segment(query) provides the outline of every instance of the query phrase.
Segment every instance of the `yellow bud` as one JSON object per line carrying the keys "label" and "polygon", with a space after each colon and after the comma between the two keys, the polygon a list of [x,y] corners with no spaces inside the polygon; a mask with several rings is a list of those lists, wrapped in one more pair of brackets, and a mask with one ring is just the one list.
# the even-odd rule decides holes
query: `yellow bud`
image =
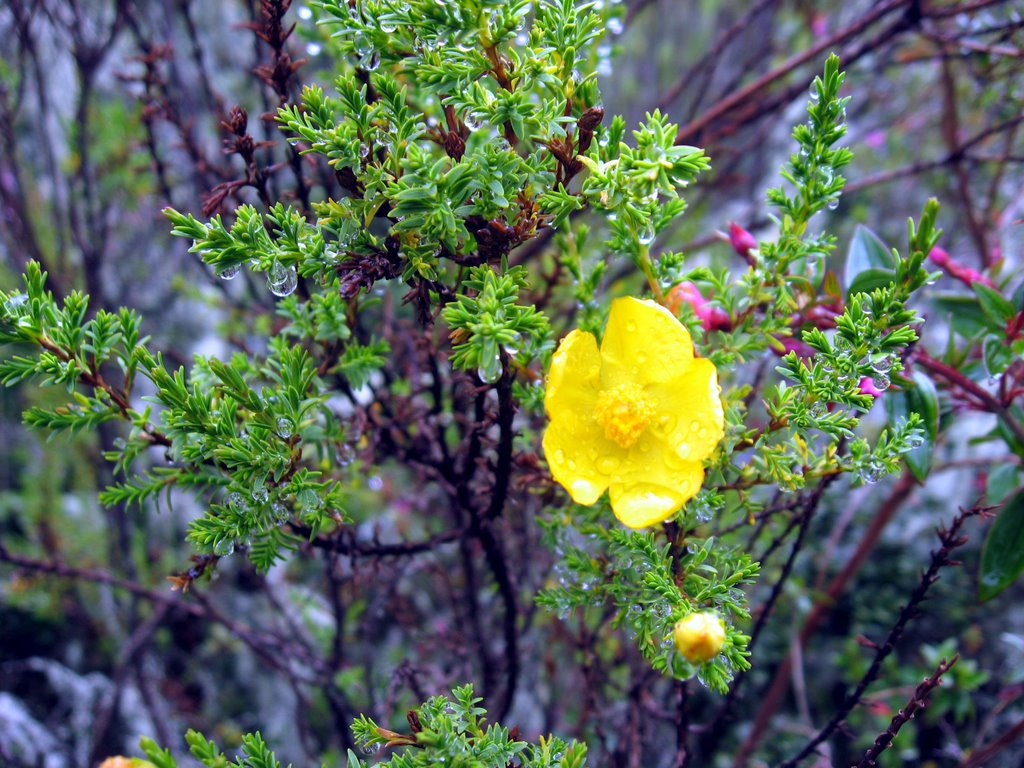
{"label": "yellow bud", "polygon": [[725,627],[718,615],[708,612],[700,612],[691,614],[677,622],[674,629],[675,643],[678,650],[691,663],[707,662],[720,653],[725,641]]}

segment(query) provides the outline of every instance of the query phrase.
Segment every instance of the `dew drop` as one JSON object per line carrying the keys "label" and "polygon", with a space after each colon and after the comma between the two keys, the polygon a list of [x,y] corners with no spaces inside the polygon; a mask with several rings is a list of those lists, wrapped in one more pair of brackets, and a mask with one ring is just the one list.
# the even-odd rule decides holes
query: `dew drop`
{"label": "dew drop", "polygon": [[280,502],[276,501],[271,504],[271,513],[274,521],[279,524],[282,524],[286,522],[290,519],[290,513],[287,507]]}
{"label": "dew drop", "polygon": [[877,373],[872,379],[872,386],[880,392],[885,391],[891,384],[889,376],[884,373]]}
{"label": "dew drop", "polygon": [[321,508],[323,503],[317,492],[310,488],[305,488],[297,494],[296,499],[303,508],[313,511]]}
{"label": "dew drop", "polygon": [[614,456],[604,456],[597,460],[597,467],[603,474],[610,475],[620,466],[620,460]]}
{"label": "dew drop", "polygon": [[839,206],[839,198],[833,198],[828,201],[827,206],[828,210],[835,211]]}
{"label": "dew drop", "polygon": [[825,414],[827,409],[825,404],[821,401],[817,401],[812,403],[809,410],[811,417],[815,419],[821,419]]}
{"label": "dew drop", "polygon": [[285,417],[281,417],[277,419],[275,428],[278,435],[283,439],[287,440],[294,434],[294,426],[290,418]]}
{"label": "dew drop", "polygon": [[227,502],[228,506],[234,509],[244,509],[246,506],[245,500],[242,494],[236,491],[229,494],[227,498]]}
{"label": "dew drop", "polygon": [[924,439],[919,435],[915,434],[909,438],[908,443],[911,449],[916,449],[921,447],[924,443]]}
{"label": "dew drop", "polygon": [[637,234],[638,242],[642,245],[648,245],[654,241],[656,234],[653,222],[648,221],[641,225],[641,227]]}
{"label": "dew drop", "polygon": [[396,31],[397,25],[393,21],[389,20],[380,20],[378,23],[380,29],[387,34],[390,34]]}
{"label": "dew drop", "polygon": [[820,96],[816,87],[813,83],[809,88],[809,96],[812,101],[819,101]]}
{"label": "dew drop", "polygon": [[251,494],[253,501],[260,505],[265,504],[269,498],[269,492],[265,485],[261,483],[256,483],[252,489]]}
{"label": "dew drop", "polygon": [[369,37],[364,32],[358,32],[353,39],[353,49],[358,56],[362,57],[370,53],[373,49],[373,44]]}
{"label": "dew drop", "polygon": [[274,295],[281,297],[287,296],[293,292],[297,286],[297,273],[294,266],[285,266],[276,260],[268,273],[267,279],[267,283],[270,290]]}
{"label": "dew drop", "polygon": [[885,373],[891,370],[893,363],[893,357],[887,354],[872,362],[872,369],[877,373]]}
{"label": "dew drop", "polygon": [[481,125],[480,121],[472,113],[468,112],[464,115],[463,121],[467,129],[471,131],[475,131],[479,129]]}
{"label": "dew drop", "polygon": [[227,557],[234,553],[235,548],[234,543],[231,539],[221,539],[214,543],[212,549],[213,553],[219,557]]}
{"label": "dew drop", "polygon": [[379,51],[373,51],[361,57],[359,65],[364,71],[374,71],[379,67],[381,58]]}
{"label": "dew drop", "polygon": [[861,479],[867,484],[874,484],[878,482],[882,473],[882,467],[880,463],[872,459],[861,471]]}
{"label": "dew drop", "polygon": [[381,744],[374,742],[365,745],[361,748],[362,752],[367,755],[372,755],[377,753],[381,748]]}
{"label": "dew drop", "polygon": [[352,463],[355,458],[355,450],[349,443],[342,443],[335,452],[335,461],[338,466],[347,466]]}
{"label": "dew drop", "polygon": [[236,277],[239,273],[241,269],[241,265],[235,265],[221,270],[217,274],[218,277],[224,280],[230,280]]}

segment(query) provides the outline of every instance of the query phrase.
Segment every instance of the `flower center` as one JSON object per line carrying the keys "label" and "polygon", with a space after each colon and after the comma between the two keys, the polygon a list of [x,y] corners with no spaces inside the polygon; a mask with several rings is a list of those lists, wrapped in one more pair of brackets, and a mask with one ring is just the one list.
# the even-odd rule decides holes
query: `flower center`
{"label": "flower center", "polygon": [[603,428],[606,437],[624,448],[628,448],[633,445],[649,424],[654,414],[654,410],[650,403],[643,397],[643,390],[637,383],[627,383],[602,391],[598,397],[595,409],[595,416]]}

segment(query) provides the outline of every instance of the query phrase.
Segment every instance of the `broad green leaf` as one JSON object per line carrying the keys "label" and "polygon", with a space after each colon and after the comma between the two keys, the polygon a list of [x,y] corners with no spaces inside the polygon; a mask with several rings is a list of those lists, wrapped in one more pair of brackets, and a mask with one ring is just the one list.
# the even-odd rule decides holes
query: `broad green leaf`
{"label": "broad green leaf", "polygon": [[950,317],[950,321],[955,331],[963,337],[969,339],[974,337],[977,333],[990,328],[991,322],[982,309],[978,297],[955,294],[947,294],[934,297],[933,302],[937,308]]}
{"label": "broad green leaf", "polygon": [[896,277],[895,271],[885,269],[871,268],[858,273],[849,284],[848,295],[853,295],[859,293],[869,293],[877,288],[883,287],[892,283]]}
{"label": "broad green leaf", "polygon": [[1014,316],[1015,312],[1010,301],[997,291],[982,283],[976,282],[972,286],[979,300],[981,307],[985,314],[994,324],[994,330],[1000,331],[1005,329],[1006,325]]}
{"label": "broad green leaf", "polygon": [[893,256],[881,239],[865,226],[859,224],[855,229],[847,256],[845,272],[845,282],[848,287],[848,293],[853,293],[853,284],[858,275],[868,270],[892,270],[896,267]]}
{"label": "broad green leaf", "polygon": [[998,504],[1020,485],[1020,470],[1017,464],[1011,463],[1001,463],[989,472],[986,484],[986,499],[989,504]]}
{"label": "broad green leaf", "polygon": [[989,531],[982,552],[979,579],[979,596],[982,601],[987,601],[1001,592],[1016,580],[1024,568],[1024,491],[1018,491],[1015,495],[1008,499]]}

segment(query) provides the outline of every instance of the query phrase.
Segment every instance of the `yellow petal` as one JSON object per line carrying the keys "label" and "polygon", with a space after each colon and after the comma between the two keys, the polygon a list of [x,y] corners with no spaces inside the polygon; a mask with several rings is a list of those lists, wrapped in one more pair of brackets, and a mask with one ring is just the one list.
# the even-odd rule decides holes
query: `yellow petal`
{"label": "yellow petal", "polygon": [[550,418],[554,419],[567,412],[590,413],[596,400],[600,384],[601,359],[596,340],[592,334],[577,329],[570,332],[561,342],[553,355],[546,381],[545,398],[545,408]]}
{"label": "yellow petal", "polygon": [[593,417],[566,413],[552,420],[545,431],[543,439],[544,452],[553,478],[566,489],[576,503],[584,505],[594,504],[609,485],[609,471],[622,461],[617,458],[612,465],[608,458],[609,452],[623,451],[604,436],[602,429]]}
{"label": "yellow petal", "polygon": [[652,301],[623,297],[613,301],[601,349],[603,386],[613,386],[627,380],[640,384],[660,383],[676,379],[685,373],[693,357],[692,340],[688,331],[667,309]]}
{"label": "yellow petal", "polygon": [[647,527],[669,518],[700,490],[705,475],[700,462],[680,460],[666,444],[645,435],[630,451],[626,459],[612,477],[610,484],[610,500],[614,512],[621,522],[631,528]]}
{"label": "yellow petal", "polygon": [[654,401],[656,414],[649,429],[655,437],[663,441],[672,448],[680,459],[691,461],[702,461],[712,454],[724,435],[724,417],[716,369],[710,361],[699,358],[692,361],[686,373],[677,379],[649,387],[648,393]]}

